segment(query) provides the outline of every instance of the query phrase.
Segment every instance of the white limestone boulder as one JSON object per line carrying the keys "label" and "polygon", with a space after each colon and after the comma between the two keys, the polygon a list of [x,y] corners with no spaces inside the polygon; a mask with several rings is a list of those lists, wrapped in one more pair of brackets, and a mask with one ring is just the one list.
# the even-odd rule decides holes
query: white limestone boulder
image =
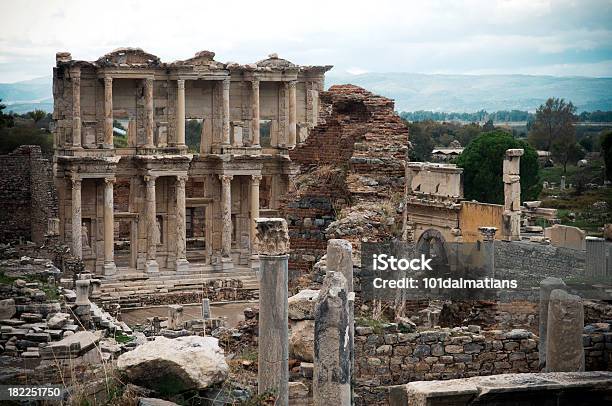
{"label": "white limestone boulder", "polygon": [[118,357],[117,366],[133,383],[152,389],[164,394],[173,394],[195,389],[204,389],[225,380],[228,374],[229,369],[224,357],[223,350],[219,347],[217,339],[212,337],[186,336],[173,339],[158,337],[154,340],[141,345],[135,349]]}
{"label": "white limestone boulder", "polygon": [[306,289],[300,291],[295,295],[288,298],[288,317],[292,320],[314,320],[314,307],[319,295],[319,290],[312,290]]}
{"label": "white limestone boulder", "polygon": [[69,314],[65,313],[56,313],[54,314],[48,318],[47,323],[49,329],[60,329],[70,322],[71,321],[71,317]]}
{"label": "white limestone boulder", "polygon": [[314,334],[315,324],[313,320],[305,320],[297,322],[291,329],[289,340],[289,352],[291,357],[300,361],[314,362]]}

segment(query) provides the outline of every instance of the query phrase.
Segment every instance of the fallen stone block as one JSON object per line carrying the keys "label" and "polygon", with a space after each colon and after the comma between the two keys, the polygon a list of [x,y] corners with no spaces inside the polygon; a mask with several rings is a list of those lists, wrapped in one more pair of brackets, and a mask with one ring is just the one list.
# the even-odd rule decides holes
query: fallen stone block
{"label": "fallen stone block", "polygon": [[305,289],[288,298],[288,317],[292,320],[314,320],[314,308],[319,294],[319,290],[313,290]]}

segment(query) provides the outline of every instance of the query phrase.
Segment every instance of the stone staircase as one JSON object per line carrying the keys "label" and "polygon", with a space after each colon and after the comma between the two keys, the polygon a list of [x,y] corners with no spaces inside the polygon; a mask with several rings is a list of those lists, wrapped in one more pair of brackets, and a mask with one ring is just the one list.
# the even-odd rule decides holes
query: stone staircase
{"label": "stone staircase", "polygon": [[191,264],[190,269],[179,273],[173,271],[169,272],[160,271],[156,276],[119,267],[113,279],[102,279],[99,298],[101,302],[118,302],[122,308],[139,307],[141,303],[141,297],[149,295],[165,295],[175,293],[182,293],[205,292],[214,284],[214,286],[223,286],[223,281],[238,280],[242,281],[242,289],[258,291],[259,287],[256,272],[250,268],[236,268],[225,271],[215,271],[210,266],[198,264]]}

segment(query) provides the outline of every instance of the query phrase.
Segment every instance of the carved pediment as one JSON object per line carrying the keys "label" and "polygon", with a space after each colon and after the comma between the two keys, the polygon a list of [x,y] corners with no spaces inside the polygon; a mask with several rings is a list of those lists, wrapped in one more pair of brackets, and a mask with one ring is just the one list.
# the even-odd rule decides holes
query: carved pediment
{"label": "carved pediment", "polygon": [[162,65],[160,59],[154,55],[146,52],[139,48],[119,48],[101,57],[97,61],[97,63],[102,66],[149,66],[154,67]]}
{"label": "carved pediment", "polygon": [[197,70],[208,69],[213,70],[224,69],[225,65],[222,63],[214,60],[215,53],[211,51],[204,50],[196,53],[194,57],[187,59],[183,61],[177,61],[171,64],[177,66],[194,66]]}

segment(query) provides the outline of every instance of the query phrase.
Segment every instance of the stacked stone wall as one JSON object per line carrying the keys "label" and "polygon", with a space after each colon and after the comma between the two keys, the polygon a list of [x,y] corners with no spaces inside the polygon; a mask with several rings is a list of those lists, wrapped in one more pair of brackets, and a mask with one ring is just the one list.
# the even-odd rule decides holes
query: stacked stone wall
{"label": "stacked stone wall", "polygon": [[52,179],[52,168],[50,162],[43,157],[39,146],[24,145],[20,147],[13,152],[7,155],[0,156],[0,242],[9,242],[23,240],[42,242],[47,229],[48,219],[52,217],[57,217],[57,196]]}

